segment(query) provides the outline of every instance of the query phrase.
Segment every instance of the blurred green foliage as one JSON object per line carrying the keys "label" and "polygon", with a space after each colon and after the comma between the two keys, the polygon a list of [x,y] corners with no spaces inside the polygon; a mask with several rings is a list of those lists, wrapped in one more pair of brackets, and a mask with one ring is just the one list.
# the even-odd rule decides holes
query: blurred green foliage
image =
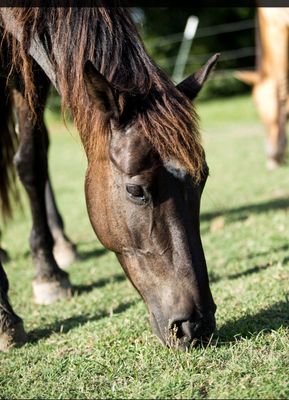
{"label": "blurred green foliage", "polygon": [[209,100],[214,98],[227,97],[234,96],[243,93],[250,92],[251,88],[247,85],[237,79],[231,74],[220,74],[217,78],[209,80],[206,83],[198,96],[198,101],[204,101]]}
{"label": "blurred green foliage", "polygon": [[61,111],[61,101],[60,97],[55,88],[51,86],[49,95],[47,107],[53,112],[56,113],[54,112],[60,113]]}
{"label": "blurred green foliage", "polygon": [[[141,34],[150,53],[155,60],[162,59],[169,59],[176,56],[180,43],[172,43],[165,46],[157,46],[155,38],[183,32],[189,15],[196,15],[199,19],[198,31],[190,53],[195,56],[218,52],[222,52],[234,49],[238,49],[255,45],[255,29],[245,29],[240,31],[217,34],[213,34],[202,38],[197,37],[199,30],[209,27],[214,27],[218,25],[230,23],[237,23],[241,21],[254,20],[255,14],[255,8],[236,7],[230,8],[213,8],[205,7],[191,8],[144,8],[145,20],[140,29]],[[254,56],[237,60],[220,61],[222,68],[231,68],[253,66],[255,62]],[[169,74],[172,72],[172,66],[164,62],[163,66]]]}

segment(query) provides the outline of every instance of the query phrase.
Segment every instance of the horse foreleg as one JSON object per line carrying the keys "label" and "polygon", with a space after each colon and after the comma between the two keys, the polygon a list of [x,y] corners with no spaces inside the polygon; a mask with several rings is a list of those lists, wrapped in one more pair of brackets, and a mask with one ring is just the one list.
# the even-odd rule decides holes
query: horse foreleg
{"label": "horse foreleg", "polygon": [[46,183],[45,189],[46,207],[49,227],[54,240],[53,253],[58,265],[62,268],[66,268],[75,261],[78,257],[77,253],[76,246],[67,236],[65,233],[64,224],[63,220],[58,210],[51,183],[50,178]]}
{"label": "horse foreleg", "polygon": [[23,324],[22,319],[17,315],[16,315],[11,306],[8,299],[8,293],[9,285],[7,277],[0,261],[0,351],[6,351],[10,348],[19,345],[23,344],[26,340],[26,335]]}
{"label": "horse foreleg", "polygon": [[9,255],[5,249],[1,247],[1,241],[2,233],[0,229],[0,262],[5,263],[9,261],[10,261],[10,259]]}
{"label": "horse foreleg", "polygon": [[[53,253],[57,263],[61,268],[65,268],[75,261],[77,258],[76,246],[72,242],[65,233],[65,229],[63,220],[58,209],[53,190],[50,177],[48,171],[48,178],[46,182],[45,189],[45,194],[46,208],[48,220],[48,224],[54,241]],[[48,153],[49,145],[49,139],[48,132],[46,128],[45,124],[43,124],[43,134],[45,138],[46,146],[46,150]]]}
{"label": "horse foreleg", "polygon": [[[68,274],[61,270],[57,264],[53,255],[53,246],[54,242],[49,228],[46,210],[45,193],[45,188],[48,177],[47,152],[43,130],[43,106],[38,109],[36,122],[32,117],[30,108],[21,94],[18,91],[15,97],[16,109],[19,126],[20,144],[19,149],[15,157],[15,162],[19,177],[24,186],[29,198],[32,217],[32,229],[30,239],[30,244],[33,260],[36,267],[36,276],[33,282],[33,286],[35,302],[39,304],[49,304],[63,297],[71,296],[71,288],[68,277]],[[42,99],[45,94],[39,92],[39,99]]]}

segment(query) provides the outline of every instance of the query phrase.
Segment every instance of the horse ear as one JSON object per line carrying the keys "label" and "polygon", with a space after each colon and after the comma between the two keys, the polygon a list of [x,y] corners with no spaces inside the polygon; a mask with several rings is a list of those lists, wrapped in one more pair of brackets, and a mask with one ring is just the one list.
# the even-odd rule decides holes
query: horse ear
{"label": "horse ear", "polygon": [[88,95],[93,102],[100,111],[106,114],[110,114],[113,118],[117,118],[119,114],[117,103],[114,95],[113,90],[110,84],[102,74],[97,71],[92,62],[88,60],[84,66],[84,80],[86,88]]}
{"label": "horse ear", "polygon": [[207,78],[214,67],[221,53],[217,53],[208,60],[206,64],[202,66],[199,70],[188,77],[177,85],[177,88],[186,96],[192,101],[198,94]]}

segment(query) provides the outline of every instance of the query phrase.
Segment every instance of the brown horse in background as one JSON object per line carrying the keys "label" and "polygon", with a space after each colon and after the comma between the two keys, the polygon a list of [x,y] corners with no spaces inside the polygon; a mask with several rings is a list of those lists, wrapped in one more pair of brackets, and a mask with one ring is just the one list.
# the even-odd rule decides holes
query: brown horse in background
{"label": "brown horse in background", "polygon": [[[125,272],[146,303],[154,332],[164,344],[187,349],[195,338],[208,337],[215,328],[215,305],[210,291],[206,263],[201,242],[199,224],[200,199],[208,174],[205,156],[200,140],[196,114],[191,102],[197,95],[218,57],[214,56],[202,68],[175,87],[171,81],[153,62],[146,52],[126,9],[118,8],[96,7],[92,8],[0,8],[0,14],[3,30],[0,71],[8,78],[8,97],[11,90],[17,91],[17,118],[20,128],[20,145],[15,160],[19,176],[29,196],[33,223],[30,241],[32,257],[36,267],[36,276],[33,282],[34,296],[37,303],[48,304],[71,293],[68,274],[60,269],[53,255],[53,241],[46,214],[45,188],[48,177],[47,158],[43,143],[43,115],[49,82],[46,74],[61,94],[63,105],[71,111],[86,153],[88,164],[85,182],[85,190],[88,213],[95,232],[105,247],[115,252]],[[8,281],[2,266],[0,272],[0,348],[6,349],[23,341],[25,337],[22,321],[14,312],[8,301]]]}
{"label": "brown horse in background", "polygon": [[259,7],[258,12],[257,42],[258,60],[257,71],[245,71],[236,73],[236,77],[245,82],[253,86],[253,96],[261,118],[268,132],[266,150],[268,159],[267,163],[269,170],[284,162],[286,153],[286,147],[287,143],[286,132],[288,85],[288,50],[289,42],[288,38],[289,30],[289,8]]}

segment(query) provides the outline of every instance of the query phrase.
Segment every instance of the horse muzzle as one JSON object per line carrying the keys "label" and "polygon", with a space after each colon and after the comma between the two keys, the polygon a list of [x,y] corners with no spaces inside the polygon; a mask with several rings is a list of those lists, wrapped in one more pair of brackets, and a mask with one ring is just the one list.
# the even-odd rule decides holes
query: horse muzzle
{"label": "horse muzzle", "polygon": [[169,347],[183,350],[187,350],[201,342],[208,342],[216,327],[215,315],[215,310],[212,310],[203,315],[183,316],[179,316],[172,318],[168,321],[164,321],[158,314],[151,313],[151,322],[154,333],[157,335],[161,342]]}

